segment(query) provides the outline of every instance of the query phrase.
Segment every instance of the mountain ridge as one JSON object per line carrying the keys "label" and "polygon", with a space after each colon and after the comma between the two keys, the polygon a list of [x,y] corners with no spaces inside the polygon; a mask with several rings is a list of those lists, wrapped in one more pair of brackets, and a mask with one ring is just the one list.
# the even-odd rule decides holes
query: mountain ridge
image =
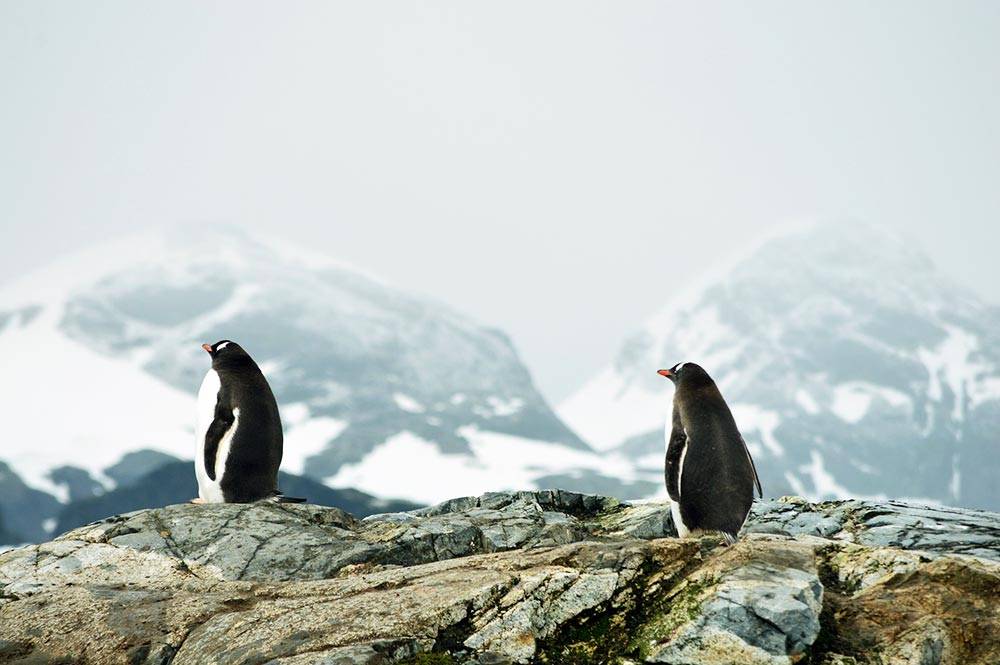
{"label": "mountain ridge", "polygon": [[[25,483],[62,501],[114,491],[119,481],[105,473],[130,453],[146,449],[181,459],[193,456],[194,395],[209,364],[200,344],[225,338],[238,340],[259,363],[277,397],[285,429],[283,469],[339,489],[354,488],[376,495],[424,504],[462,492],[529,487],[556,477],[576,486],[593,477],[615,492],[639,484],[622,461],[607,474],[607,462],[562,423],[541,394],[508,337],[435,300],[397,289],[340,263],[263,240],[228,226],[181,232],[148,233],[109,242],[58,261],[4,287],[0,308],[0,356],[10,359],[0,380],[0,399],[16,416],[2,458]],[[423,467],[432,477],[412,473]]]}
{"label": "mountain ridge", "polygon": [[673,394],[654,370],[683,361],[699,362],[715,377],[756,457],[767,494],[801,494],[814,499],[856,496],[918,498],[983,508],[1000,507],[1000,496],[992,480],[1000,471],[991,455],[1000,426],[1000,362],[997,309],[935,269],[929,256],[893,234],[865,224],[819,225],[770,240],[715,279],[652,317],[646,325],[624,341],[614,361],[558,407],[561,417],[598,449],[639,456],[651,479],[662,466],[663,428]]}

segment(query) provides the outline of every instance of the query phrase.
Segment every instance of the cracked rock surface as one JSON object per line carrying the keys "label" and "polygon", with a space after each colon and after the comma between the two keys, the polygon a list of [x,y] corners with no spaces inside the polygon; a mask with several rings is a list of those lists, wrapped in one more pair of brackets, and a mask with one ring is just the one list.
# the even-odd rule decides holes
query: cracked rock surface
{"label": "cracked rock surface", "polygon": [[1000,561],[1000,522],[996,513],[939,506],[933,507],[894,501],[880,502],[853,500],[810,504],[798,497],[784,497],[777,500],[756,502],[745,527],[746,532],[791,535],[811,535],[877,547],[888,547],[945,554],[964,554]]}
{"label": "cracked rock surface", "polygon": [[505,663],[998,663],[1000,653],[1000,514],[893,503],[852,501],[811,504],[796,498],[757,503],[738,544],[725,548],[715,536],[675,539],[668,503],[623,504],[613,498],[554,491],[494,493],[451,501],[418,511],[356,519],[334,508],[287,504],[179,505],[118,516],[69,532],[54,541],[0,553],[0,663],[267,663],[284,665],[414,663],[496,664]]}

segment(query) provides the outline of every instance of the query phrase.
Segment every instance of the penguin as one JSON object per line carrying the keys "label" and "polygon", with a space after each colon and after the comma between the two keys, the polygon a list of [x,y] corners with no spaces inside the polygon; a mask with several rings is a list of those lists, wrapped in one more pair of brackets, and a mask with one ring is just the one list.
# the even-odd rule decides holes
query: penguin
{"label": "penguin", "polygon": [[672,415],[665,425],[666,452],[665,461],[665,478],[675,526],[680,537],[702,531],[720,531],[728,544],[734,544],[748,514],[754,498],[754,489],[763,498],[761,486],[753,460],[729,408],[715,383],[706,371],[695,363],[685,362],[657,372],[675,384]]}
{"label": "penguin", "polygon": [[303,503],[304,499],[283,496],[277,486],[277,477],[282,457],[283,438],[281,421],[275,397],[259,367],[244,349],[231,340],[221,340],[213,345],[203,344],[202,348],[211,356],[212,364],[205,376],[198,394],[195,468],[200,494],[192,503],[247,503],[262,500]]}

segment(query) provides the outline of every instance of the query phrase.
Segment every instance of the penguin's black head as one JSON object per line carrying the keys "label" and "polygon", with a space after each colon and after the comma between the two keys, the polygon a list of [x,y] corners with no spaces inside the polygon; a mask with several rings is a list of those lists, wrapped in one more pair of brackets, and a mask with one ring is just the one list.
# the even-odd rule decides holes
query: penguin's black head
{"label": "penguin's black head", "polygon": [[245,350],[236,343],[230,340],[221,340],[212,345],[204,344],[201,346],[211,356],[214,366],[218,363],[222,363],[241,360],[249,357]]}
{"label": "penguin's black head", "polygon": [[706,371],[700,366],[694,363],[688,362],[683,362],[677,364],[669,369],[660,369],[657,373],[667,378],[677,385],[684,383],[689,383],[706,379],[711,380]]}

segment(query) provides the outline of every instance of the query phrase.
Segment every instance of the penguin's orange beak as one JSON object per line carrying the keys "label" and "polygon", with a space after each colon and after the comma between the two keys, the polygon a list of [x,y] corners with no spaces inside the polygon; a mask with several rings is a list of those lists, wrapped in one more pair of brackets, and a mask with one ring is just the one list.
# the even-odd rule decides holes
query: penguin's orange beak
{"label": "penguin's orange beak", "polygon": [[202,344],[202,348],[207,352],[210,354],[212,353],[212,349],[210,345],[206,343]]}
{"label": "penguin's orange beak", "polygon": [[671,375],[672,377],[672,372],[668,369],[659,369],[657,373],[662,376],[669,378]]}

